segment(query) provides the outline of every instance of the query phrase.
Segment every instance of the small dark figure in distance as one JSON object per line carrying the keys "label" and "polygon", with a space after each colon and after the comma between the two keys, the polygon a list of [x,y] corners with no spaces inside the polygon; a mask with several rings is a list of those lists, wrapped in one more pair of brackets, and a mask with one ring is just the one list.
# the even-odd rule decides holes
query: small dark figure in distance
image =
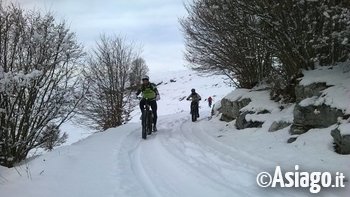
{"label": "small dark figure in distance", "polygon": [[208,104],[211,109],[213,99],[212,98],[210,95],[208,98]]}

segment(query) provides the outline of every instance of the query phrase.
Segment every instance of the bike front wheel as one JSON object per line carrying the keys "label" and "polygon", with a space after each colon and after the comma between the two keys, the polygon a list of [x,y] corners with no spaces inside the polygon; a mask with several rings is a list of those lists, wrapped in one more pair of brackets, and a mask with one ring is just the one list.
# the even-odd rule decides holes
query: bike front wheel
{"label": "bike front wheel", "polygon": [[147,129],[147,134],[150,135],[151,134],[153,129],[152,126],[153,120],[152,116],[152,112],[150,111],[148,111],[147,114],[148,114],[147,117],[147,127],[146,125]]}
{"label": "bike front wheel", "polygon": [[142,138],[145,139],[147,138],[147,126],[146,121],[147,123],[146,119],[147,117],[146,113],[143,113],[142,116]]}

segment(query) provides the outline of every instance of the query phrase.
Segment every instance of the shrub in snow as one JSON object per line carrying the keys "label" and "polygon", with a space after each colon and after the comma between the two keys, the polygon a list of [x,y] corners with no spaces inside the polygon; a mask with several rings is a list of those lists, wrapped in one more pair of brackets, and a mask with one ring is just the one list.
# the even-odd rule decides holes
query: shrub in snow
{"label": "shrub in snow", "polygon": [[111,37],[104,35],[102,35],[90,57],[87,63],[88,65],[84,73],[85,81],[89,89],[84,101],[84,104],[80,110],[82,114],[94,129],[103,130],[121,125],[130,120],[130,113],[134,108],[137,103],[134,99],[135,95],[136,82],[141,80],[141,74],[145,74],[147,71],[145,63],[138,55],[137,50],[133,44],[120,37]]}
{"label": "shrub in snow", "polygon": [[81,80],[76,74],[80,72],[79,66],[83,56],[82,48],[77,42],[74,33],[71,33],[64,22],[58,23],[54,20],[53,16],[49,14],[43,15],[38,12],[34,12],[26,13],[21,9],[15,6],[3,7],[0,5],[0,78],[0,165],[11,167],[16,163],[26,158],[28,152],[34,148],[42,146],[45,140],[41,140],[45,129],[52,122],[56,122],[58,127],[72,115],[82,99],[85,89],[82,85]]}
{"label": "shrub in snow", "polygon": [[53,148],[62,144],[65,143],[68,137],[68,134],[66,133],[61,134],[61,132],[58,126],[54,124],[49,124],[43,131],[38,141],[41,145],[40,147],[50,151],[54,149]]}

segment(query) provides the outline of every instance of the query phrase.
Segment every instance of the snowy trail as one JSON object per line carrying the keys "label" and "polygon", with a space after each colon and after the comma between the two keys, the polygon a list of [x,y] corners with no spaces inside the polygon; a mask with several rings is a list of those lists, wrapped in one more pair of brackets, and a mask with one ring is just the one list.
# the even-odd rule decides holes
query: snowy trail
{"label": "snowy trail", "polygon": [[[24,196],[33,197],[44,197],[48,196],[57,197],[77,197],[81,196],[88,197],[94,197],[98,196],[105,197],[133,196],[140,197],[188,197],[199,196],[203,197],[280,196],[310,196],[309,192],[283,189],[262,189],[257,186],[255,180],[257,174],[262,171],[275,166],[275,162],[256,154],[252,154],[236,147],[222,143],[209,134],[214,127],[204,118],[195,123],[190,122],[188,112],[171,115],[161,117],[158,124],[159,130],[156,134],[152,134],[145,140],[141,140],[140,124],[128,124],[115,129],[93,135],[86,139],[70,146],[62,147],[52,152],[43,155],[18,168],[22,176],[18,175],[14,170],[6,171],[0,168],[0,174],[7,179],[0,183],[0,196],[13,197]],[[31,179],[26,176],[26,165],[30,169]],[[326,196],[331,196],[330,193],[322,193]]]}
{"label": "snowy trail", "polygon": [[[224,176],[217,174],[215,169],[211,169],[214,162],[210,157],[216,156],[208,152],[204,149],[186,139],[182,132],[183,126],[177,127],[176,124],[182,124],[183,119],[179,119],[174,122],[163,121],[160,125],[159,132],[155,135],[150,136],[146,141],[142,141],[133,146],[129,146],[141,137],[138,132],[128,136],[121,148],[121,152],[120,159],[124,161],[120,166],[131,166],[134,178],[131,182],[138,180],[144,191],[145,196],[191,196],[195,195],[202,196],[232,196],[234,191],[239,196],[250,196],[244,192],[240,192],[238,187],[234,188],[233,186],[226,183]],[[131,184],[128,182],[124,182],[122,188]],[[176,136],[180,136],[180,139],[176,139]],[[131,190],[135,191],[135,187]]]}
{"label": "snowy trail", "polygon": [[[137,180],[144,191],[144,196],[193,196],[193,194],[204,196],[213,196],[219,194],[223,191],[226,191],[230,188],[215,180],[211,180],[210,176],[204,174],[195,170],[192,164],[187,163],[184,158],[177,157],[175,152],[179,149],[171,143],[172,148],[167,145],[167,140],[174,128],[169,127],[167,122],[164,124],[160,123],[160,128],[158,133],[151,136],[145,141],[142,141],[133,146],[129,146],[135,142],[135,139],[140,140],[140,133],[136,132],[128,137],[121,147],[121,152],[120,159],[124,161],[124,162],[120,164],[121,167],[130,166],[134,179],[131,179],[131,183]],[[129,182],[124,182],[121,187],[131,186]],[[226,193],[227,195],[222,194],[221,196],[231,196]],[[139,189],[135,189],[141,192],[143,192]],[[135,188],[131,188],[134,192]]]}
{"label": "snowy trail", "polygon": [[[121,147],[121,154],[118,158],[124,161],[119,164],[121,167],[130,166],[128,180],[123,182],[118,191],[122,188],[129,187],[124,194],[139,191],[133,195],[140,196],[227,196],[254,196],[262,190],[256,186],[255,179],[256,174],[262,169],[249,163],[239,154],[235,154],[236,159],[230,155],[219,152],[223,149],[218,150],[213,143],[208,144],[198,138],[194,133],[197,132],[202,132],[198,124],[189,122],[187,115],[181,114],[175,121],[174,116],[161,120],[159,124],[159,132],[151,136],[145,141],[141,140],[139,132],[131,133]],[[284,192],[274,192],[269,196],[281,196]],[[257,163],[261,166],[257,159],[253,161]],[[139,185],[134,184],[136,179]],[[252,161],[253,157],[248,157]],[[118,193],[120,196],[124,193]]]}
{"label": "snowy trail", "polygon": [[[189,121],[189,117],[187,113],[180,113],[178,114],[160,118],[159,127],[159,131],[151,136],[146,140],[141,140],[139,131],[130,134],[121,147],[119,158],[124,161],[120,165],[121,167],[130,166],[128,177],[128,181],[123,181],[119,186],[117,196],[127,196],[131,193],[134,194],[129,196],[167,196],[171,197],[180,196],[184,197],[197,196],[209,197],[216,196],[220,197],[263,196],[311,196],[306,189],[302,190],[288,189],[267,189],[259,188],[255,181],[257,174],[276,165],[276,161],[272,161],[259,155],[250,153],[238,148],[221,143],[207,133],[216,126],[210,128],[207,124],[206,118],[201,119],[199,122],[193,123]],[[338,196],[337,192],[334,194],[329,193],[322,193],[318,196]],[[121,188],[129,187],[122,192]]]}

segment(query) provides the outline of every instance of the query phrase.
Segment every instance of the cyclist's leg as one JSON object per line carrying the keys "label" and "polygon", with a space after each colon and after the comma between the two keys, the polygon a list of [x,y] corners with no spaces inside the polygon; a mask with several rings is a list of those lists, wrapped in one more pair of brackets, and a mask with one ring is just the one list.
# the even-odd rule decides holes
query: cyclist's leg
{"label": "cyclist's leg", "polygon": [[141,99],[139,105],[141,112],[143,111],[144,106],[146,103],[145,99]]}
{"label": "cyclist's leg", "polygon": [[146,100],[145,99],[141,99],[139,105],[141,113],[140,120],[142,120],[143,112],[144,107],[146,103]]}
{"label": "cyclist's leg", "polygon": [[154,100],[150,102],[151,108],[152,108],[153,118],[153,122],[155,126],[157,123],[157,102]]}

